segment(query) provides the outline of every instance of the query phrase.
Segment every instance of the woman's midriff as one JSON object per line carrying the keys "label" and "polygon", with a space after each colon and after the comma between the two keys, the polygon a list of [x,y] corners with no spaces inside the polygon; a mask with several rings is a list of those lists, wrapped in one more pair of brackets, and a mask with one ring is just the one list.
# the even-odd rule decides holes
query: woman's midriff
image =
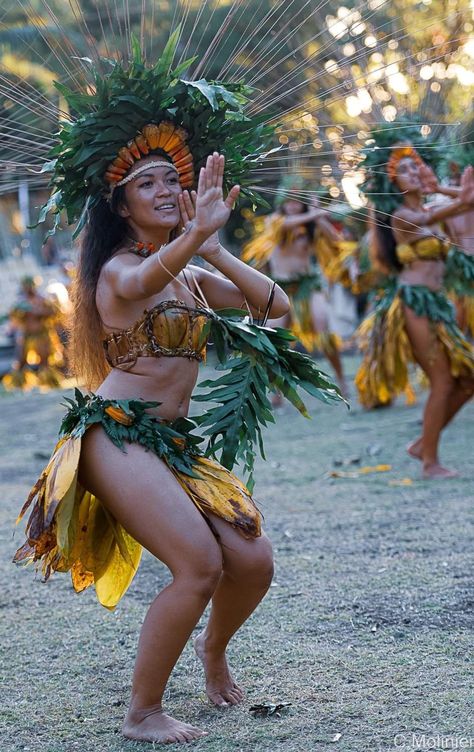
{"label": "woman's midriff", "polygon": [[307,241],[305,239],[304,247],[300,248],[296,248],[284,249],[277,247],[271,257],[269,263],[272,276],[281,279],[290,279],[300,274],[305,274],[310,272],[310,254]]}
{"label": "woman's midriff", "polygon": [[141,399],[145,401],[153,401],[161,403],[158,408],[150,409],[150,413],[166,420],[173,420],[179,417],[187,417],[192,392],[198,378],[199,362],[182,357],[163,357],[159,358],[138,358],[137,363],[127,371],[114,368],[95,392],[106,399]]}
{"label": "woman's midriff", "polygon": [[418,260],[405,266],[399,275],[399,282],[412,285],[422,285],[427,287],[433,291],[438,291],[442,290],[445,267],[444,261],[438,260]]}

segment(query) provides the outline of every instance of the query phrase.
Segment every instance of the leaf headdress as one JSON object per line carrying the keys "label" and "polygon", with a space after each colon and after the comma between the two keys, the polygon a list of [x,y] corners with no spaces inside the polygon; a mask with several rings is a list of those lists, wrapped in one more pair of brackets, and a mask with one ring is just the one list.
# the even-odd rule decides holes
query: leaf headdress
{"label": "leaf headdress", "polygon": [[437,146],[421,134],[422,123],[412,123],[406,119],[395,124],[389,123],[379,126],[370,133],[366,146],[363,150],[363,160],[360,166],[365,173],[365,180],[360,187],[361,191],[376,209],[387,214],[392,214],[402,202],[402,195],[389,173],[388,167],[391,155],[395,148],[413,148],[421,159],[433,168],[437,167],[440,158]]}
{"label": "leaf headdress", "polygon": [[100,64],[106,73],[88,59],[91,81],[87,91],[78,92],[59,83],[54,84],[66,101],[72,114],[71,120],[62,122],[57,142],[50,152],[50,159],[42,171],[52,173],[49,185],[52,190],[50,199],[40,212],[39,223],[51,212],[55,215],[55,227],[59,224],[61,211],[65,210],[68,224],[79,222],[76,233],[82,228],[89,210],[102,198],[136,160],[157,148],[166,152],[177,166],[183,187],[190,187],[209,153],[218,150],[226,156],[225,188],[240,184],[244,196],[257,203],[262,200],[251,186],[256,182],[251,172],[264,157],[274,130],[263,123],[264,117],[248,117],[244,111],[253,90],[244,84],[201,80],[189,81],[181,77],[194,59],[187,60],[173,70],[172,65],[179,37],[179,27],[171,36],[158,61],[151,68],[146,65],[138,42],[132,39],[132,60],[128,63],[101,59]]}

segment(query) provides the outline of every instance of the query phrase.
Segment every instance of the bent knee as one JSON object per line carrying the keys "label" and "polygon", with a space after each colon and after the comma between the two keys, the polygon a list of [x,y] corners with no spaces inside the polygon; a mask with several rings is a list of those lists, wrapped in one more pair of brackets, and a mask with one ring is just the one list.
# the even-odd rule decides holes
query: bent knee
{"label": "bent knee", "polygon": [[224,571],[232,577],[240,579],[245,579],[246,583],[255,587],[267,588],[272,581],[274,570],[273,553],[272,546],[269,539],[265,535],[253,540],[247,550],[246,555],[240,558],[237,566],[232,566],[228,568],[224,567]]}
{"label": "bent knee", "polygon": [[184,587],[189,591],[207,601],[211,598],[218,584],[223,571],[222,558],[219,547],[216,545],[216,551],[209,555],[209,552],[205,552],[200,556],[192,560],[186,562],[185,566],[180,566],[173,574],[175,583]]}

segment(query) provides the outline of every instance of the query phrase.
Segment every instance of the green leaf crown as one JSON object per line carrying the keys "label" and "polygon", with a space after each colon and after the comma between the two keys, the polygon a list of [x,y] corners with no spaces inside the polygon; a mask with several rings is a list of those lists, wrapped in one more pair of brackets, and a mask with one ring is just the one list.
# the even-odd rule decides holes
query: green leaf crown
{"label": "green leaf crown", "polygon": [[67,102],[75,120],[62,122],[57,142],[50,152],[50,159],[42,171],[53,173],[49,185],[53,189],[49,201],[42,207],[38,221],[43,222],[50,211],[56,216],[53,231],[59,224],[61,211],[66,210],[68,225],[78,221],[77,234],[86,220],[88,210],[97,204],[108,188],[104,176],[108,166],[121,148],[147,124],[168,121],[183,128],[188,136],[186,142],[192,154],[196,175],[210,153],[216,150],[226,156],[224,183],[226,191],[237,182],[241,187],[241,194],[255,203],[266,203],[252,187],[256,181],[252,170],[260,164],[271,141],[274,129],[264,123],[268,116],[248,116],[244,111],[254,90],[243,83],[197,80],[191,82],[180,77],[195,59],[188,59],[172,70],[172,64],[179,38],[179,27],[171,36],[160,58],[152,68],[146,65],[138,42],[132,38],[132,60],[127,64],[101,58],[99,67],[86,59],[92,79],[87,93],[75,91],[60,83],[54,84]]}

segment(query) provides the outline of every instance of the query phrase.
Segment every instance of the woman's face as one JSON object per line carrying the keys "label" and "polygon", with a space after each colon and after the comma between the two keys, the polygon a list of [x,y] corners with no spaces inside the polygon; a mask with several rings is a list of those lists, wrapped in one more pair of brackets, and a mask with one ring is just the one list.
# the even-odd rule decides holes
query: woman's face
{"label": "woman's face", "polygon": [[418,191],[421,189],[421,181],[419,173],[419,166],[416,161],[409,157],[404,157],[398,163],[396,175],[396,182],[397,186],[402,193],[408,193]]}
{"label": "woman's face", "polygon": [[304,211],[304,204],[299,201],[295,199],[287,199],[282,205],[283,214],[287,216],[291,216],[299,214]]}
{"label": "woman's face", "polygon": [[[155,230],[162,229],[170,231],[178,225],[180,220],[180,214],[177,197],[182,191],[176,170],[170,165],[169,169],[165,166],[151,167],[125,185],[125,201],[120,208],[119,212],[130,224],[144,230]],[[143,168],[145,161],[153,162],[157,160],[156,156],[141,161],[136,164]]]}

